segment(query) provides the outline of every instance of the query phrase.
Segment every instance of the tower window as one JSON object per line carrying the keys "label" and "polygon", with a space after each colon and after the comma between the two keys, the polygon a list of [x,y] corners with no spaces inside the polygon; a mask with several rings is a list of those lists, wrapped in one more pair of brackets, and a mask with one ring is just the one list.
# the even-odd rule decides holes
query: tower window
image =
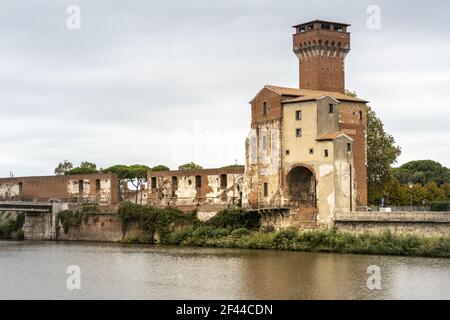
{"label": "tower window", "polygon": [[307,30],[311,30],[314,29],[314,25],[312,24],[307,26]]}
{"label": "tower window", "polygon": [[302,119],[302,115],[301,110],[297,110],[295,114],[295,116],[296,120],[300,120]]}
{"label": "tower window", "polygon": [[362,111],[359,111],[358,113],[359,117],[359,121],[362,121],[363,119],[363,115]]}
{"label": "tower window", "polygon": [[286,152],[285,152],[287,156],[290,155],[290,150],[286,150]]}
{"label": "tower window", "polygon": [[200,175],[197,175],[195,178],[195,187],[197,188],[201,188],[201,184],[202,180]]}
{"label": "tower window", "polygon": [[268,197],[268,184],[266,183],[264,183],[264,197]]}
{"label": "tower window", "polygon": [[309,149],[309,154],[312,154],[310,155],[314,154],[314,149],[310,148],[312,149]]}
{"label": "tower window", "polygon": [[156,189],[157,187],[157,179],[156,177],[152,177],[151,180],[151,187],[152,189]]}
{"label": "tower window", "polygon": [[222,189],[226,189],[227,187],[227,176],[226,174],[222,174],[220,177],[220,185]]}
{"label": "tower window", "polygon": [[301,128],[297,128],[296,131],[296,137],[301,137],[302,135],[302,129]]}
{"label": "tower window", "polygon": [[328,149],[325,149],[324,152],[324,156],[327,157],[328,157]]}
{"label": "tower window", "polygon": [[333,104],[329,104],[329,112],[330,114],[334,113],[334,105]]}
{"label": "tower window", "polygon": [[267,102],[265,100],[263,103],[263,116],[266,116],[268,112]]}
{"label": "tower window", "polygon": [[349,143],[347,143],[347,152],[350,152],[351,150],[351,144]]}
{"label": "tower window", "polygon": [[321,28],[324,29],[325,29],[329,30],[331,27],[331,25],[329,24],[321,24]]}

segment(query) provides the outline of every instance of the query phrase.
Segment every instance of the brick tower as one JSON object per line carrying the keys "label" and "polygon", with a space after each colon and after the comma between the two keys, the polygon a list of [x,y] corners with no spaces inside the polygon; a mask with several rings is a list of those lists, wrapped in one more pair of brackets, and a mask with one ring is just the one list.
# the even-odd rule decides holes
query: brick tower
{"label": "brick tower", "polygon": [[293,37],[293,46],[294,52],[299,59],[300,65],[300,82],[300,89],[305,89],[345,93],[345,80],[344,61],[346,56],[350,49],[350,33],[347,32],[348,24],[316,20],[310,22],[301,24],[294,26],[295,30]]}

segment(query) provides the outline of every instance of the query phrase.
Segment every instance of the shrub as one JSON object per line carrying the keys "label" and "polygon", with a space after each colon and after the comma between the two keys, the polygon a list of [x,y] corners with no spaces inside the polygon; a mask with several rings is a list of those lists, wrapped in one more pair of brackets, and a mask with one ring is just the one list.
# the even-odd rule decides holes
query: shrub
{"label": "shrub", "polygon": [[236,209],[228,210],[228,209],[220,212],[212,218],[205,223],[216,227],[223,228],[229,227],[233,229],[244,228],[252,230],[257,230],[260,226],[260,219],[261,217],[259,213],[246,211],[240,209]]}
{"label": "shrub", "polygon": [[431,202],[430,205],[431,211],[450,211],[450,201],[438,201],[434,202]]}
{"label": "shrub", "polygon": [[251,231],[245,228],[240,228],[232,231],[231,234],[233,237],[237,237],[237,238],[249,235],[251,232]]}

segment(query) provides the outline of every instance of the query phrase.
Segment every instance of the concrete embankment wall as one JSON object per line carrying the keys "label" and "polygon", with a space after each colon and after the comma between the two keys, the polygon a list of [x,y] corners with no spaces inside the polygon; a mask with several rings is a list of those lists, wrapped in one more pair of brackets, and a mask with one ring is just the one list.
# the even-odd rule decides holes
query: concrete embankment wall
{"label": "concrete embankment wall", "polygon": [[338,213],[335,218],[334,225],[337,230],[357,234],[367,233],[376,234],[382,233],[386,230],[390,230],[393,234],[412,235],[430,237],[445,237],[450,236],[450,212],[348,212],[346,213]]}

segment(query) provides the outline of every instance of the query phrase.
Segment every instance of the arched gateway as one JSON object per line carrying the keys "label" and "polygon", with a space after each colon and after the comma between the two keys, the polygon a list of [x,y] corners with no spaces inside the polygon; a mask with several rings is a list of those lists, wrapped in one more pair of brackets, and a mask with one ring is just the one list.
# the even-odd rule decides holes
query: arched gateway
{"label": "arched gateway", "polygon": [[288,190],[289,199],[292,204],[303,207],[316,207],[316,180],[312,171],[305,167],[301,166],[297,166],[290,170],[286,178]]}

